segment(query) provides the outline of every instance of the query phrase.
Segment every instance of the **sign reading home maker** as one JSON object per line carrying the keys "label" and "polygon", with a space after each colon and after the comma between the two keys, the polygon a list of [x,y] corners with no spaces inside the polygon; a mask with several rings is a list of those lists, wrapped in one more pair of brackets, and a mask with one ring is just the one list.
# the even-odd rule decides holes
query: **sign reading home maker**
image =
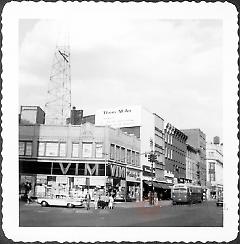
{"label": "sign reading home maker", "polygon": [[136,106],[123,106],[107,109],[101,109],[96,111],[95,124],[99,126],[109,125],[115,128],[126,127],[136,126],[140,126],[141,124],[141,106],[134,105]]}

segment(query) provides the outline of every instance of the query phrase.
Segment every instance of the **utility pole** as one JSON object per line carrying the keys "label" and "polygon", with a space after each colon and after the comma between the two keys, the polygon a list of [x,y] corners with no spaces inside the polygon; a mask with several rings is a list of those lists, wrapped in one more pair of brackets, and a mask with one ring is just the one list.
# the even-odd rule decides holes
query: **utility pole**
{"label": "utility pole", "polygon": [[153,163],[157,161],[157,154],[155,154],[155,151],[153,149],[153,141],[154,140],[150,139],[150,148],[151,150],[149,154],[148,155],[148,161],[151,162],[151,183],[152,189],[150,193],[150,204],[153,205],[154,203],[153,198],[154,200],[154,190],[153,181],[154,177],[153,170]]}

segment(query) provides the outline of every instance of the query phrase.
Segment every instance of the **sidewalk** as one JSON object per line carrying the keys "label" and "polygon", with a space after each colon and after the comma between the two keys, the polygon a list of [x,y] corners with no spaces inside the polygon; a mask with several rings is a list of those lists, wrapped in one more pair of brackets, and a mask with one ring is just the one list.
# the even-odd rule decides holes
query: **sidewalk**
{"label": "sidewalk", "polygon": [[160,200],[162,201],[158,201],[158,204],[153,206],[154,205],[150,205],[148,201],[136,202],[114,202],[115,207],[125,208],[129,208],[146,207],[161,207],[165,206],[172,205],[172,201],[170,200]]}

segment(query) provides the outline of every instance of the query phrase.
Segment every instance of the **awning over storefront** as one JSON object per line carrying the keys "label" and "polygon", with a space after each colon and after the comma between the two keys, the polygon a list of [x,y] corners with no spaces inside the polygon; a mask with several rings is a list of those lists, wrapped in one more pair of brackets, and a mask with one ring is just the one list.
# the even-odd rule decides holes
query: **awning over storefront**
{"label": "awning over storefront", "polygon": [[153,185],[155,186],[153,187],[165,189],[170,189],[168,185],[164,183],[156,182],[155,181]]}
{"label": "awning over storefront", "polygon": [[[169,189],[170,189],[169,185],[167,183],[157,182],[153,182],[153,186],[156,188]],[[152,186],[152,182],[150,181],[144,181],[144,184],[145,182],[148,186]]]}

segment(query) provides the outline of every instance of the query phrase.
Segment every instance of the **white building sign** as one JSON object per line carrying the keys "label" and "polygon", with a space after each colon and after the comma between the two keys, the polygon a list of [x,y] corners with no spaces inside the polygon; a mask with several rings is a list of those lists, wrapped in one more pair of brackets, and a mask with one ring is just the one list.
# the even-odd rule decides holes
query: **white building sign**
{"label": "white building sign", "polygon": [[85,185],[86,183],[86,177],[74,177],[74,185]]}
{"label": "white building sign", "polygon": [[95,123],[97,126],[101,126],[108,125],[113,127],[116,128],[124,127],[139,126],[141,125],[141,106],[122,106],[120,107],[116,107],[112,109],[101,109],[96,111]]}
{"label": "white building sign", "polygon": [[126,171],[126,179],[127,181],[136,182],[140,182],[141,180],[140,176],[140,172],[136,170],[130,169],[127,168]]}
{"label": "white building sign", "polygon": [[65,184],[67,184],[68,180],[69,179],[65,176],[57,176],[56,179],[56,183]]}

